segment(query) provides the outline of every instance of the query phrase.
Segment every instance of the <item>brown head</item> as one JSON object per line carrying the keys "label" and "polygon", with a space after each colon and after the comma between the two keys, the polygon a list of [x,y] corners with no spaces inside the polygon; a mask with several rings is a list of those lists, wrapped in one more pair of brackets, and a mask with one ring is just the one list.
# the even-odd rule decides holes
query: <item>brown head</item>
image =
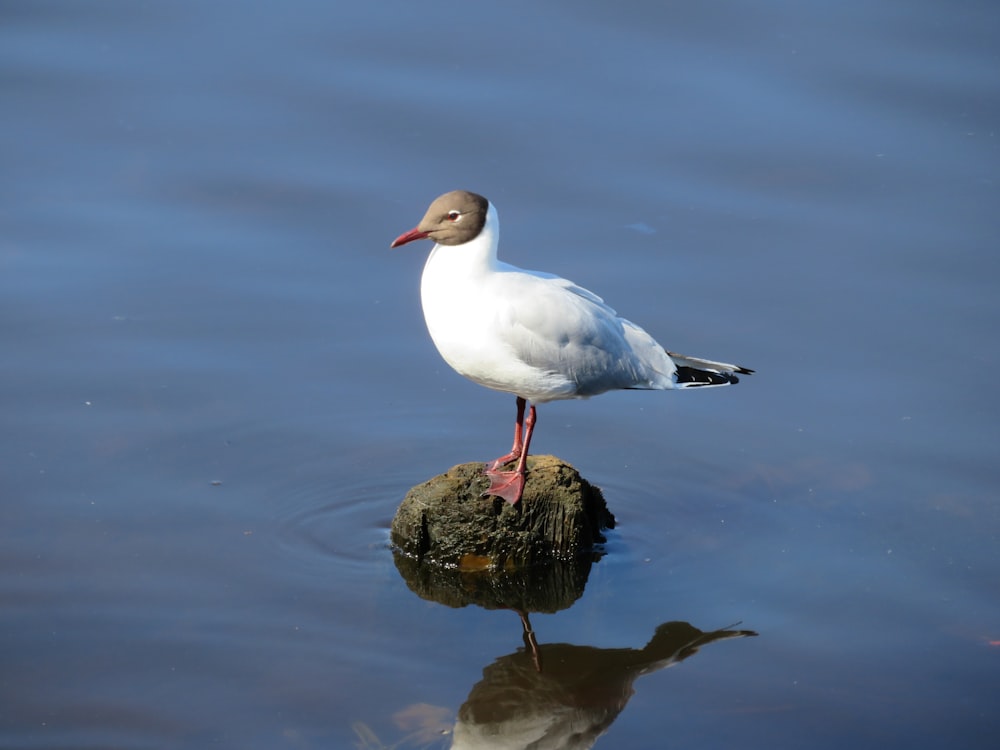
{"label": "brown head", "polygon": [[486,221],[489,204],[485,198],[477,194],[462,190],[457,190],[442,195],[433,201],[420,223],[413,229],[401,235],[392,242],[390,247],[395,248],[415,240],[427,238],[441,245],[460,245],[475,239],[481,231]]}

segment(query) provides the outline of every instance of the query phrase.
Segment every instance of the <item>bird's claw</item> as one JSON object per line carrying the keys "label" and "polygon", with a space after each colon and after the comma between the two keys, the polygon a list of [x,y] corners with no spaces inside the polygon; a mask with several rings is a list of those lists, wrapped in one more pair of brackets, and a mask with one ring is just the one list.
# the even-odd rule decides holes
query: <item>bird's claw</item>
{"label": "bird's claw", "polygon": [[524,474],[516,471],[508,471],[504,472],[487,469],[486,473],[491,482],[490,486],[483,494],[500,497],[512,505],[516,505],[522,497],[525,480]]}

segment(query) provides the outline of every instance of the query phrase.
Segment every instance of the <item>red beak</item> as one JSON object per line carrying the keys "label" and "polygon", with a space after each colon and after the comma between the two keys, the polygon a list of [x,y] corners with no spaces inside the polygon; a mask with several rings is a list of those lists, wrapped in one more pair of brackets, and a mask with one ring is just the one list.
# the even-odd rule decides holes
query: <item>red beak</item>
{"label": "red beak", "polygon": [[391,244],[389,248],[395,248],[408,243],[412,241],[426,238],[429,236],[429,232],[422,231],[418,228],[415,228],[397,237]]}

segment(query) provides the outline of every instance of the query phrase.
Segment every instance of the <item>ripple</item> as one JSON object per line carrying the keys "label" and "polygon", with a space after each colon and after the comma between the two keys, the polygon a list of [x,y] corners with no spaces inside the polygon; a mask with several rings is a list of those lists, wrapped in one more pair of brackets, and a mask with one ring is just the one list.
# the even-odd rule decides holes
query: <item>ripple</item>
{"label": "ripple", "polygon": [[407,480],[402,471],[372,473],[355,468],[349,472],[333,473],[302,479],[280,491],[283,512],[278,521],[278,539],[283,549],[312,566],[326,568],[332,563],[360,568],[391,563],[389,552],[389,527],[396,508],[408,488]]}

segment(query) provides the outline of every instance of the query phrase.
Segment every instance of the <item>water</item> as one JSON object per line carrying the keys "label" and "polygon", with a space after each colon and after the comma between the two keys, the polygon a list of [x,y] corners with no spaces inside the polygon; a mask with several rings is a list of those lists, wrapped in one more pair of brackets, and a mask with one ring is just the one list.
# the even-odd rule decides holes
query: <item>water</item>
{"label": "water", "polygon": [[448,608],[417,597],[400,578],[386,544],[389,521],[407,488],[459,462],[489,458],[507,449],[514,400],[464,382],[439,360],[422,326],[417,288],[425,248],[387,249],[437,194],[460,186],[486,194],[500,207],[505,260],[565,275],[597,292],[676,351],[738,361],[759,371],[735,388],[690,394],[627,393],[541,407],[535,449],[568,459],[605,492],[619,523],[574,607],[530,619],[543,654],[570,666],[608,663],[643,648],[663,622],[679,634],[745,627],[759,636],[713,642],[629,683],[584,682],[590,691],[624,690],[596,747],[993,746],[1000,662],[996,357],[997,11],[991,3],[527,4],[482,7],[407,3],[6,3],[0,28],[4,178],[0,183],[0,322],[3,339],[0,450],[0,744],[4,747],[450,747],[453,727],[507,670],[526,679],[520,621],[514,612]]}

